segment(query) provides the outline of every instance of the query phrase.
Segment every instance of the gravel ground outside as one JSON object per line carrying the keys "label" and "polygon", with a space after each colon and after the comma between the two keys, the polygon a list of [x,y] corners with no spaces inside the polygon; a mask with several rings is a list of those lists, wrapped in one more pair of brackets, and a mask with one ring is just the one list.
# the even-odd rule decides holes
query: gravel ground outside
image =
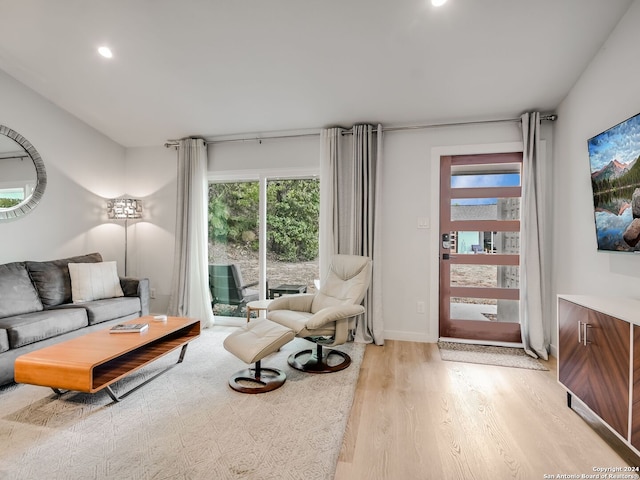
{"label": "gravel ground outside", "polygon": [[[283,262],[275,260],[274,256],[267,254],[267,282],[270,287],[275,287],[282,284],[289,284],[306,285],[308,293],[315,293],[314,280],[319,278],[319,269],[317,260],[305,262]],[[209,244],[209,263],[234,263],[239,266],[245,285],[258,281],[259,273],[258,252],[253,250],[247,245],[213,245]],[[235,306],[215,305],[214,314],[232,316],[246,316],[245,309],[237,310]],[[258,287],[250,287],[256,289]]]}

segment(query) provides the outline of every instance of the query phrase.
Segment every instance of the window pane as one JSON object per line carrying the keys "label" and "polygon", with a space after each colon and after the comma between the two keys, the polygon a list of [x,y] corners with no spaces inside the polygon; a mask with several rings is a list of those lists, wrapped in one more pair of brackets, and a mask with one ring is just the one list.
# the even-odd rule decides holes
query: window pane
{"label": "window pane", "polygon": [[25,199],[25,190],[21,189],[11,188],[7,188],[5,189],[0,189],[0,208],[9,208],[19,204]]}
{"label": "window pane", "polygon": [[280,179],[267,181],[267,279],[270,297],[288,293],[306,292],[310,293],[315,291],[314,281],[319,277],[318,255],[319,207],[319,179],[313,179]]}
{"label": "window pane", "polygon": [[[259,194],[259,182],[235,182],[233,183],[215,183],[209,185],[209,264],[220,266],[216,271],[214,285],[210,285],[212,290],[214,315],[225,316],[237,316],[241,317],[246,315],[245,305],[247,301],[258,300],[259,258],[258,216]],[[226,275],[224,271],[232,271],[221,267],[235,265],[236,278]]]}

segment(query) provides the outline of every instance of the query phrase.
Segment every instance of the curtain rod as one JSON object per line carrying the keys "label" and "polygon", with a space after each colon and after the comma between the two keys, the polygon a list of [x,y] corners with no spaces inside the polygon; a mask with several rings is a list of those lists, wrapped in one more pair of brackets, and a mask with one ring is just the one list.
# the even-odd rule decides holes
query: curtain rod
{"label": "curtain rod", "polygon": [[[461,122],[442,123],[434,124],[408,125],[407,126],[387,127],[382,128],[382,132],[388,132],[425,129],[442,127],[463,126],[485,124],[515,122],[520,122],[522,118],[512,118],[508,119],[484,120]],[[205,145],[213,144],[237,142],[252,141],[260,141],[268,139],[297,138],[312,136],[319,136],[321,132],[313,132],[311,133],[306,133],[282,135],[272,134],[274,135],[265,135],[258,137],[244,137],[233,139],[211,140],[205,140]],[[553,122],[557,120],[557,114],[541,114],[540,119]],[[178,146],[180,140],[169,140],[163,145],[167,148]],[[342,135],[349,135],[353,134],[353,128],[343,130]],[[377,128],[372,130],[377,133]]]}

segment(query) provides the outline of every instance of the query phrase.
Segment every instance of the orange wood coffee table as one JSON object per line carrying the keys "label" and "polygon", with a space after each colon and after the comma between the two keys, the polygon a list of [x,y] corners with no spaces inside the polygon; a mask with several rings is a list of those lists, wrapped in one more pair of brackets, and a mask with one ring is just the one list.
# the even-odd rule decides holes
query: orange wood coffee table
{"label": "orange wood coffee table", "polygon": [[[19,356],[15,361],[15,382],[51,387],[57,394],[62,394],[64,389],[95,394],[104,388],[114,401],[118,401],[183,361],[189,342],[200,335],[200,321],[196,319],[169,316],[166,322],[155,321],[152,316],[145,316],[125,323],[149,323],[149,329],[140,333],[110,333],[109,328],[91,333]],[[118,396],[112,390],[111,385],[124,377],[174,350],[182,346],[178,361],[130,390]]]}

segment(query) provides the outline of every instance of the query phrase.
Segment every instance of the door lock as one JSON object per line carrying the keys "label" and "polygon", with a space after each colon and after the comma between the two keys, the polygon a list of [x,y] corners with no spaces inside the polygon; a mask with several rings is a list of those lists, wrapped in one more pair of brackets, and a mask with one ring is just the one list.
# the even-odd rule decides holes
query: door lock
{"label": "door lock", "polygon": [[442,233],[442,248],[445,249],[450,249],[451,245],[450,240],[450,236],[448,233],[444,233],[443,235]]}

